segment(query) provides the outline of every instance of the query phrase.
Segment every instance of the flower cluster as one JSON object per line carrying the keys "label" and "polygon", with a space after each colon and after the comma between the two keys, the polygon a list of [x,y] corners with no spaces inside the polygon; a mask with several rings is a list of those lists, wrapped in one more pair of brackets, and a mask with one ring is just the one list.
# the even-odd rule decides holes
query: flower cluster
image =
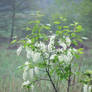
{"label": "flower cluster", "polygon": [[83,92],[92,92],[92,87],[86,84],[83,86]]}

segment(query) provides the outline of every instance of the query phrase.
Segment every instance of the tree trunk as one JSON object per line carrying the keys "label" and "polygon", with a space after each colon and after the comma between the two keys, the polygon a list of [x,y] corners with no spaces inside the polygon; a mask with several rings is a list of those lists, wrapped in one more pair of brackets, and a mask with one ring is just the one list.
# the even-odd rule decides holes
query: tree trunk
{"label": "tree trunk", "polygon": [[13,0],[12,3],[12,18],[11,31],[10,42],[13,40],[14,31],[15,21],[15,0]]}

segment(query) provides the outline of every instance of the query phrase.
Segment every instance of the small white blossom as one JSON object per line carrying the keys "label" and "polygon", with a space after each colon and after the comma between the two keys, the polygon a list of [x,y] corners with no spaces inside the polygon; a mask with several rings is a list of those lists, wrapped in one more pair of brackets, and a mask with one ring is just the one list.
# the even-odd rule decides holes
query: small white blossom
{"label": "small white blossom", "polygon": [[23,48],[23,46],[21,44],[17,50],[17,55],[19,56]]}
{"label": "small white blossom", "polygon": [[83,40],[88,40],[88,38],[86,37],[82,37]]}
{"label": "small white blossom", "polygon": [[67,46],[70,46],[71,45],[71,41],[69,37],[66,37],[66,40],[65,38]]}
{"label": "small white blossom", "polygon": [[25,81],[27,79],[28,69],[29,71],[29,66],[28,65],[24,67],[23,78]]}
{"label": "small white blossom", "polygon": [[88,92],[92,92],[92,87],[90,86],[89,85]]}
{"label": "small white blossom", "polygon": [[30,81],[28,80],[26,81],[24,81],[22,85],[25,86],[30,84]]}
{"label": "small white blossom", "polygon": [[35,86],[31,85],[32,92],[34,91],[34,87]]}
{"label": "small white blossom", "polygon": [[50,40],[48,46],[48,50],[50,53],[53,49],[54,47],[55,49],[54,44],[54,43],[56,35],[54,34],[48,38],[50,38]]}
{"label": "small white blossom", "polygon": [[69,62],[72,60],[73,56],[71,52],[69,50],[67,53],[67,57]]}
{"label": "small white blossom", "polygon": [[83,88],[83,92],[88,92],[88,85],[85,84]]}
{"label": "small white blossom", "polygon": [[30,48],[26,47],[27,57],[28,59],[33,58],[31,59],[35,62],[39,60],[40,58],[40,53],[36,52],[31,50]]}
{"label": "small white blossom", "polygon": [[25,66],[24,69],[24,71],[27,71],[29,68],[29,66]]}
{"label": "small white blossom", "polygon": [[53,42],[55,39],[56,35],[54,33],[51,37],[50,35],[50,42]]}
{"label": "small white blossom", "polygon": [[44,43],[40,41],[40,43],[37,43],[36,41],[35,46],[39,47],[39,49],[41,49],[44,53],[46,50],[46,45]]}
{"label": "small white blossom", "polygon": [[62,52],[63,54],[64,50],[62,48],[58,48],[57,50],[56,48],[56,52]]}
{"label": "small white blossom", "polygon": [[62,54],[58,56],[59,61],[63,61],[69,64],[71,61],[73,57],[73,56],[69,50],[66,55]]}
{"label": "small white blossom", "polygon": [[62,54],[58,56],[59,61],[66,61],[66,55]]}
{"label": "small white blossom", "polygon": [[77,49],[73,48],[73,51],[76,52],[77,52]]}
{"label": "small white blossom", "polygon": [[40,60],[40,53],[36,52],[35,51],[32,55],[32,59],[34,63],[35,62],[39,60]]}
{"label": "small white blossom", "polygon": [[78,52],[77,49],[74,48],[71,49],[71,48],[67,50],[74,54],[76,54]]}
{"label": "small white blossom", "polygon": [[74,53],[77,53],[78,52],[77,49],[74,48],[72,49]]}
{"label": "small white blossom", "polygon": [[51,24],[46,24],[47,26],[51,26]]}
{"label": "small white blossom", "polygon": [[60,39],[58,42],[60,46],[62,46],[65,51],[67,48],[66,44],[62,41]]}
{"label": "small white blossom", "polygon": [[53,60],[55,58],[56,54],[52,54],[54,55],[51,55],[50,60]]}
{"label": "small white blossom", "polygon": [[51,52],[53,47],[53,44],[49,43],[48,46],[48,51]]}
{"label": "small white blossom", "polygon": [[48,58],[49,57],[49,53],[45,52],[44,54],[45,58]]}
{"label": "small white blossom", "polygon": [[36,74],[40,73],[39,72],[39,71],[38,67],[35,67],[34,69]]}
{"label": "small white blossom", "polygon": [[23,80],[26,80],[27,78],[27,71],[24,71],[23,74]]}
{"label": "small white blossom", "polygon": [[30,69],[29,72],[30,78],[32,79],[34,74],[33,69]]}
{"label": "small white blossom", "polygon": [[28,37],[27,42],[27,43],[31,43],[31,41]]}
{"label": "small white blossom", "polygon": [[27,60],[25,63],[25,65],[29,65],[30,64]]}
{"label": "small white blossom", "polygon": [[37,41],[35,44],[36,47],[39,47],[39,43]]}
{"label": "small white blossom", "polygon": [[32,49],[28,47],[26,47],[27,58],[30,59],[33,53]]}

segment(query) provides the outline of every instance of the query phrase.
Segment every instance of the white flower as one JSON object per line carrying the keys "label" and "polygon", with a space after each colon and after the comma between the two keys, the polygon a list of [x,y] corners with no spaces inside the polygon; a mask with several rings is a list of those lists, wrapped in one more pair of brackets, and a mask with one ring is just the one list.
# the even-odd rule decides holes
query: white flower
{"label": "white flower", "polygon": [[40,43],[36,42],[35,45],[36,46],[40,48],[38,49],[41,49],[44,53],[46,50],[46,45],[42,42],[40,40]]}
{"label": "white flower", "polygon": [[34,87],[35,86],[31,85],[32,92],[33,92],[34,88]]}
{"label": "white flower", "polygon": [[25,65],[29,65],[30,64],[27,60],[25,63]]}
{"label": "white flower", "polygon": [[39,60],[40,58],[40,53],[34,51],[33,52],[31,48],[26,47],[27,57],[28,59],[33,58],[31,59],[35,62]]}
{"label": "white flower", "polygon": [[38,67],[35,67],[34,69],[36,74],[40,73],[39,72],[39,71]]}
{"label": "white flower", "polygon": [[57,42],[61,45],[59,46],[62,46],[65,51],[67,48],[66,44],[62,41],[60,40]]}
{"label": "white flower", "polygon": [[49,53],[45,52],[44,55],[47,59],[49,57]]}
{"label": "white flower", "polygon": [[73,51],[76,52],[77,52],[77,49],[73,48]]}
{"label": "white flower", "polygon": [[66,55],[64,54],[59,55],[58,57],[59,61],[63,61],[69,64],[71,61],[73,57],[72,53],[69,51],[68,51]]}
{"label": "white flower", "polygon": [[50,42],[53,42],[55,39],[56,35],[54,34],[50,36]]}
{"label": "white flower", "polygon": [[62,52],[63,53],[64,52],[62,48],[58,48],[57,50],[56,48],[56,52]]}
{"label": "white flower", "polygon": [[24,69],[24,71],[27,71],[29,68],[29,66],[25,66]]}
{"label": "white flower", "polygon": [[86,37],[82,37],[83,40],[88,40],[88,38]]}
{"label": "white flower", "polygon": [[51,52],[53,47],[53,44],[49,43],[48,46],[48,51]]}
{"label": "white flower", "polygon": [[26,48],[27,58],[30,59],[31,55],[32,57],[33,52],[31,48],[27,47]]}
{"label": "white flower", "polygon": [[90,86],[89,85],[88,92],[92,92],[92,87]]}
{"label": "white flower", "polygon": [[31,43],[31,41],[28,37],[27,39],[27,43]]}
{"label": "white flower", "polygon": [[74,48],[71,49],[71,48],[67,50],[74,54],[76,54],[78,52],[77,49]]}
{"label": "white flower", "polygon": [[40,53],[36,52],[33,52],[32,57],[33,62],[35,62],[39,60],[40,58]]}
{"label": "white flower", "polygon": [[36,47],[39,47],[39,43],[37,41],[35,44]]}
{"label": "white flower", "polygon": [[88,91],[87,88],[88,90],[88,85],[85,84],[83,88],[83,92],[88,92]]}
{"label": "white flower", "polygon": [[71,41],[69,37],[66,37],[66,40],[65,38],[67,46],[70,46],[71,45]]}
{"label": "white flower", "polygon": [[55,58],[56,54],[52,54],[54,55],[51,55],[50,59],[53,60]]}
{"label": "white flower", "polygon": [[77,53],[78,52],[77,49],[73,48],[72,51],[73,49],[73,53]]}
{"label": "white flower", "polygon": [[25,86],[30,84],[30,81],[28,80],[26,81],[24,81],[22,85]]}
{"label": "white flower", "polygon": [[42,42],[40,42],[40,47],[43,52],[47,51],[46,50],[46,45]]}
{"label": "white flower", "polygon": [[67,58],[69,62],[72,60],[73,56],[71,52],[69,50],[67,53]]}
{"label": "white flower", "polygon": [[56,35],[54,34],[50,36],[49,35],[50,40],[48,46],[48,50],[50,53],[53,49],[54,47],[55,49],[54,44],[54,43]]}
{"label": "white flower", "polygon": [[59,61],[63,61],[67,62],[67,58],[68,59],[66,55],[62,54],[58,56]]}
{"label": "white flower", "polygon": [[26,80],[27,78],[27,71],[24,71],[23,74],[23,80]]}
{"label": "white flower", "polygon": [[17,50],[17,55],[19,56],[23,48],[23,46],[21,44]]}
{"label": "white flower", "polygon": [[51,26],[51,24],[46,24],[47,26]]}
{"label": "white flower", "polygon": [[29,72],[30,78],[32,79],[34,74],[33,69],[30,69]]}
{"label": "white flower", "polygon": [[[23,79],[26,80],[27,79],[28,69],[29,71],[29,66],[25,66],[24,69],[23,75]],[[28,65],[28,64],[27,63],[27,65]]]}

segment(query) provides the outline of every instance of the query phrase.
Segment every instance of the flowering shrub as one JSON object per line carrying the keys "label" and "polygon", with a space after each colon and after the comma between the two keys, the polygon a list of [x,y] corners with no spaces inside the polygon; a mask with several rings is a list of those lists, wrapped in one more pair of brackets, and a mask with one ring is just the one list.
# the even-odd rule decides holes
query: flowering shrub
{"label": "flowering shrub", "polygon": [[[43,24],[39,22],[41,21],[34,21],[30,22],[31,26],[27,28],[29,32],[30,30],[31,34],[27,35],[27,37],[20,41],[21,45],[20,46],[17,50],[17,55],[20,55],[23,48],[24,50],[25,48],[27,60],[24,65],[19,66],[19,68],[21,68],[24,70],[23,75],[23,79],[24,81],[22,85],[23,87],[32,88],[33,91],[34,85],[34,84],[42,80],[46,81],[50,81],[55,91],[56,92],[58,92],[57,89],[55,82],[55,80],[59,79],[60,81],[64,80],[68,81],[68,83],[67,92],[69,92],[70,80],[71,75],[73,75],[72,68],[73,65],[72,64],[74,58],[80,56],[78,55],[83,53],[82,51],[83,49],[81,48],[77,49],[71,46],[71,44],[78,45],[78,42],[82,41],[80,36],[78,34],[82,29],[81,25],[80,25],[77,23],[72,24],[67,26],[61,26],[62,22],[64,22],[62,17],[62,20],[61,21],[61,17],[60,16],[59,20],[53,20],[52,23],[48,24]],[[54,31],[53,32],[53,27],[56,30]]]}
{"label": "flowering shrub", "polygon": [[87,70],[83,73],[82,74],[80,80],[80,81],[83,85],[83,92],[92,92],[92,70]]}

